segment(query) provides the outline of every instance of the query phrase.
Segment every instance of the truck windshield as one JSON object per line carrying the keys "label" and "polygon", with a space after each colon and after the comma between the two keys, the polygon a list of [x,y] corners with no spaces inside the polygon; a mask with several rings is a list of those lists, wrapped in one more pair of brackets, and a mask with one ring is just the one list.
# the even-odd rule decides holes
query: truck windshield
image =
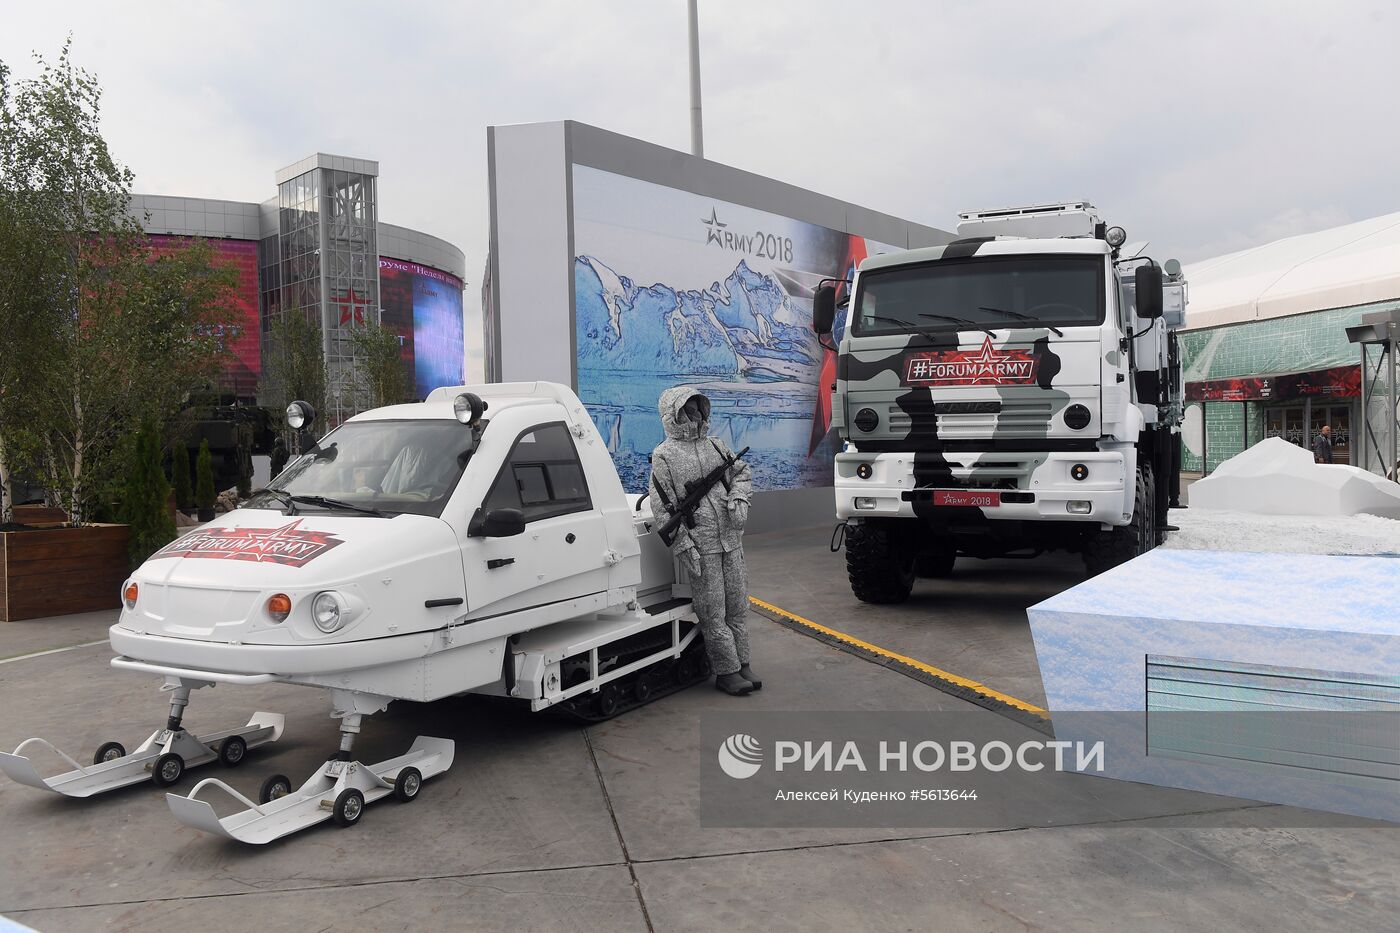
{"label": "truck windshield", "polygon": [[855,336],[944,331],[1100,325],[1105,317],[1104,278],[1101,256],[1049,255],[970,258],[875,270],[860,276],[852,319]]}
{"label": "truck windshield", "polygon": [[343,511],[346,515],[412,513],[439,517],[467,464],[472,432],[454,420],[348,421],[320,440],[318,450],[291,461],[267,488],[249,500],[245,507],[307,511]]}

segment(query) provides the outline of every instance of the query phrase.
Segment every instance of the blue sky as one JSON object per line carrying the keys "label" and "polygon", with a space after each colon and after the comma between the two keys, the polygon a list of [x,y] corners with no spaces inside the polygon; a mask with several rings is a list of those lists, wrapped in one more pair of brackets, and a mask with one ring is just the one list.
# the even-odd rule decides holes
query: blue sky
{"label": "blue sky", "polygon": [[[706,155],[717,160],[927,224],[950,228],[959,210],[1085,197],[1159,256],[1196,260],[1284,236],[1400,210],[1400,6],[1382,2],[969,2],[700,0]],[[138,192],[260,201],[273,194],[273,171],[318,149],[381,161],[380,218],[448,238],[467,253],[468,306],[475,306],[487,239],[486,126],[569,117],[683,150],[689,145],[684,0],[489,3],[203,2],[181,4],[72,2],[10,6],[0,38],[0,58],[27,75],[31,49],[53,54],[70,31],[77,61],[97,73],[105,89],[104,126],[115,154],[135,171]]]}

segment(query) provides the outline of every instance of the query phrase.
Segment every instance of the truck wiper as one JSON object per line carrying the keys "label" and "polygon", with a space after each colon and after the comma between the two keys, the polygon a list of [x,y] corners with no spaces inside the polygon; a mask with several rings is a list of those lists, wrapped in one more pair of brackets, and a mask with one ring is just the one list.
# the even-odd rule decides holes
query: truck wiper
{"label": "truck wiper", "polygon": [[383,513],[377,508],[361,506],[340,500],[317,495],[292,495],[288,498],[294,502],[311,504],[333,509],[348,510],[382,517]]}
{"label": "truck wiper", "polygon": [[903,332],[917,334],[930,340],[937,340],[936,335],[910,322],[888,316],[869,314],[862,314],[862,318],[873,321],[881,321],[895,325],[901,328]]}
{"label": "truck wiper", "polygon": [[991,336],[995,336],[994,332],[986,327],[964,318],[946,315],[922,312],[918,316],[928,318],[949,321],[961,325],[965,325],[971,329],[976,329]]}
{"label": "truck wiper", "polygon": [[978,310],[981,311],[1005,315],[1020,320],[1033,323],[1039,326],[1044,327],[1059,336],[1064,337],[1063,331],[1057,327],[1040,322],[1034,317],[1018,312],[992,307],[979,306]]}
{"label": "truck wiper", "polygon": [[265,494],[270,496],[277,500],[281,506],[287,510],[287,514],[296,514],[296,509],[294,497],[279,489],[267,488],[263,488],[253,492],[250,497]]}

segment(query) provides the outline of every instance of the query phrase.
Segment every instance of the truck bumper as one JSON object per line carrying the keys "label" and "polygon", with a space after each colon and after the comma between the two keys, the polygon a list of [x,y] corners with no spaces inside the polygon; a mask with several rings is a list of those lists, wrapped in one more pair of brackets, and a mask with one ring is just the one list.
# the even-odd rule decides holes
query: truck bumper
{"label": "truck bumper", "polygon": [[[1129,451],[1046,452],[995,452],[934,454],[842,452],[835,457],[835,492],[838,519],[919,518],[947,507],[934,503],[934,493],[941,490],[1003,493],[1000,504],[977,508],[989,520],[1071,521],[1120,526],[1130,521],[1134,489],[1127,482],[1137,468]],[[1081,463],[1088,471],[1083,481],[1072,478],[1071,470]],[[1006,501],[1006,493],[1016,493],[1012,498],[1030,501]],[[862,467],[868,467],[868,478],[861,478]]]}

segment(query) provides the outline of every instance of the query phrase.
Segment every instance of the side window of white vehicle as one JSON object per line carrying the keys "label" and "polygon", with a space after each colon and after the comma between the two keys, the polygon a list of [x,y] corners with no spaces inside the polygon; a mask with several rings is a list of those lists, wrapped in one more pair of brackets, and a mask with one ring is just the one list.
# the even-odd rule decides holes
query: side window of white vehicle
{"label": "side window of white vehicle", "polygon": [[582,467],[569,432],[562,422],[529,430],[517,439],[486,499],[485,509],[520,508],[528,522],[591,509],[592,505]]}

